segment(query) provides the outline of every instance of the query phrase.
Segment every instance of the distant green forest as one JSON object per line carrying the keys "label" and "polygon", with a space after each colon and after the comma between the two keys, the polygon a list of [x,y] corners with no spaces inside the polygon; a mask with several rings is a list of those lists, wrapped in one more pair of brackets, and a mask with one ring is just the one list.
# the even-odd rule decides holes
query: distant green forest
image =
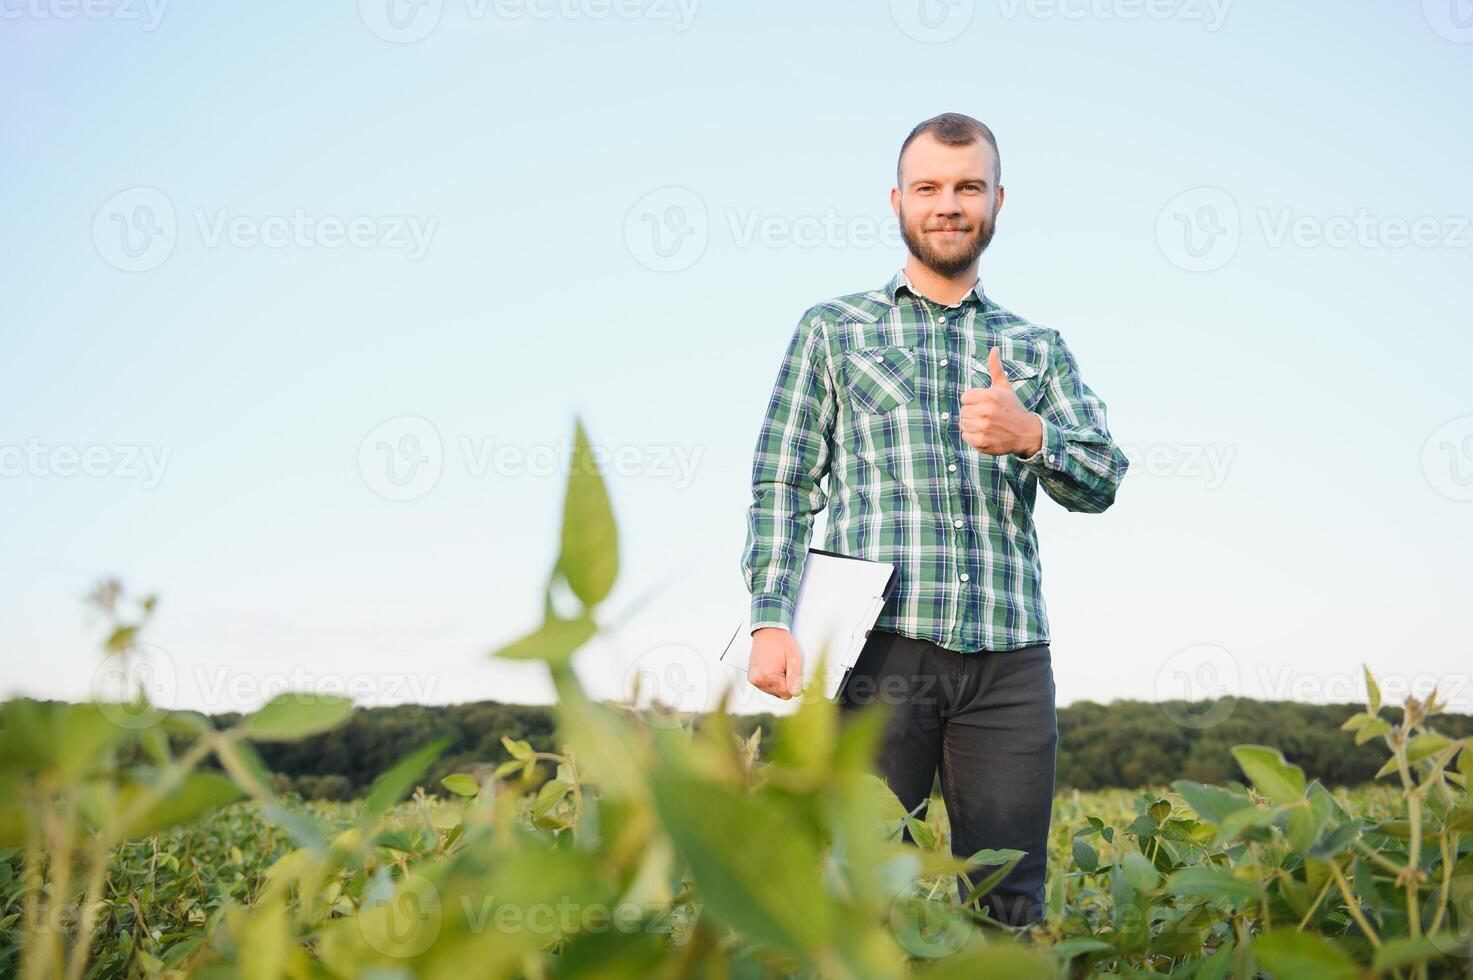
{"label": "distant green forest", "polygon": [[[1239,700],[1235,702],[1077,702],[1059,709],[1058,788],[1086,790],[1166,785],[1178,778],[1216,784],[1241,777],[1230,750],[1235,745],[1268,741],[1281,747],[1287,759],[1328,785],[1355,785],[1371,781],[1386,757],[1379,740],[1357,747],[1337,728],[1361,706]],[[278,789],[320,799],[348,799],[364,791],[381,772],[414,748],[446,735],[452,742],[428,777],[430,786],[449,773],[486,771],[508,758],[500,738],[528,741],[537,751],[556,751],[552,717],[547,706],[479,702],[443,706],[405,705],[358,709],[346,724],[326,734],[288,743],[264,743],[257,746],[267,766],[277,775]],[[1443,715],[1438,728],[1451,738],[1473,735],[1473,715]],[[774,716],[766,714],[734,716],[734,728],[744,736],[759,726],[770,732]],[[221,727],[237,722],[239,715],[214,716]]]}

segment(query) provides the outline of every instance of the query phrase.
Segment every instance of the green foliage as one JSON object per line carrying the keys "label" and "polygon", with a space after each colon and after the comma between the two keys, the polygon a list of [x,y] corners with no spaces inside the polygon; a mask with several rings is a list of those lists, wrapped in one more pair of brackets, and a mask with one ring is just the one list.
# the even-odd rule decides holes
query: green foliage
{"label": "green foliage", "polygon": [[[1239,741],[1227,749],[1244,781],[1211,786],[1187,772],[1168,789],[1059,795],[1052,824],[1046,921],[1008,928],[989,919],[982,902],[1024,855],[1003,849],[953,856],[945,806],[934,800],[924,820],[905,812],[870,766],[884,719],[877,711],[841,719],[834,703],[810,693],[791,716],[766,728],[719,711],[695,721],[591,701],[573,673],[572,655],[602,628],[598,615],[617,573],[612,514],[601,478],[574,468],[542,625],[499,653],[543,662],[559,696],[549,725],[474,705],[482,739],[467,749],[461,721],[445,711],[394,715],[414,738],[387,737],[341,698],[284,695],[249,717],[209,719],[147,705],[7,702],[0,714],[0,973],[28,976],[399,977],[1067,977],[1426,977],[1463,975],[1473,952],[1473,808],[1467,740],[1431,726],[1442,705],[1410,699],[1390,718],[1370,677],[1366,709],[1343,718],[1339,740],[1381,750],[1387,782],[1349,792],[1307,775],[1300,752]],[[115,620],[102,646],[113,657],[135,642],[154,600],[133,620],[122,617],[122,588],[111,582],[97,593]],[[272,772],[310,745],[323,752],[319,771]],[[367,790],[357,803],[307,801],[296,792],[307,777],[318,795]],[[383,739],[359,770],[344,733]],[[581,608],[554,610],[560,578]],[[961,899],[951,892],[960,872],[977,884]],[[592,457],[580,423],[574,453]]]}

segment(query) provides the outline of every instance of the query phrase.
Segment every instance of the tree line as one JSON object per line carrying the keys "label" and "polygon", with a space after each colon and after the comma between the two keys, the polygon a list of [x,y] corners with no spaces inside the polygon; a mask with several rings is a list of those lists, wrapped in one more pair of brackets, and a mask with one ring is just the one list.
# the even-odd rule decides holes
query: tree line
{"label": "tree line", "polygon": [[[1354,785],[1371,781],[1386,757],[1378,739],[1359,746],[1339,726],[1361,708],[1355,704],[1315,705],[1298,702],[1240,699],[1216,702],[1078,702],[1059,708],[1058,788],[1087,790],[1165,785],[1176,779],[1218,784],[1242,778],[1230,748],[1245,743],[1271,743],[1281,748],[1287,759],[1328,785]],[[412,749],[445,736],[450,746],[427,777],[430,786],[454,771],[483,775],[510,757],[500,739],[525,740],[538,752],[558,750],[550,708],[490,701],[451,705],[402,705],[358,709],[346,724],[330,732],[296,742],[260,744],[256,747],[281,788],[310,798],[347,799],[362,793],[379,774]],[[760,726],[766,738],[776,719],[767,713],[733,717],[733,728],[743,737]],[[1473,715],[1444,715],[1437,725],[1449,737],[1473,736]],[[218,725],[233,724],[239,715],[216,715]]]}

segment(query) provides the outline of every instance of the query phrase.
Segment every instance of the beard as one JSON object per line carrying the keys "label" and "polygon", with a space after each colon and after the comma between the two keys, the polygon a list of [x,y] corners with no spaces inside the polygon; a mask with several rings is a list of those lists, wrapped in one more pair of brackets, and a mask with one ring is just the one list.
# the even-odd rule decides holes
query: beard
{"label": "beard", "polygon": [[956,228],[968,232],[960,239],[950,243],[937,241],[921,225],[913,228],[906,218],[902,207],[900,217],[902,237],[908,249],[921,264],[939,275],[951,278],[973,266],[991,242],[995,228],[994,216],[985,217],[977,226],[970,226],[965,219],[953,222],[936,222],[931,228]]}

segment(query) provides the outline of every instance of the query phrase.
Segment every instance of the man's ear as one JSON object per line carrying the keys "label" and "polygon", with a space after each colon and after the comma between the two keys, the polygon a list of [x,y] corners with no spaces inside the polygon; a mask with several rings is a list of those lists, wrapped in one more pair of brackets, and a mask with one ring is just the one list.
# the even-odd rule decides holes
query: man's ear
{"label": "man's ear", "polygon": [[890,201],[892,209],[892,213],[899,219],[900,212],[901,192],[898,187],[892,187],[890,194]]}

